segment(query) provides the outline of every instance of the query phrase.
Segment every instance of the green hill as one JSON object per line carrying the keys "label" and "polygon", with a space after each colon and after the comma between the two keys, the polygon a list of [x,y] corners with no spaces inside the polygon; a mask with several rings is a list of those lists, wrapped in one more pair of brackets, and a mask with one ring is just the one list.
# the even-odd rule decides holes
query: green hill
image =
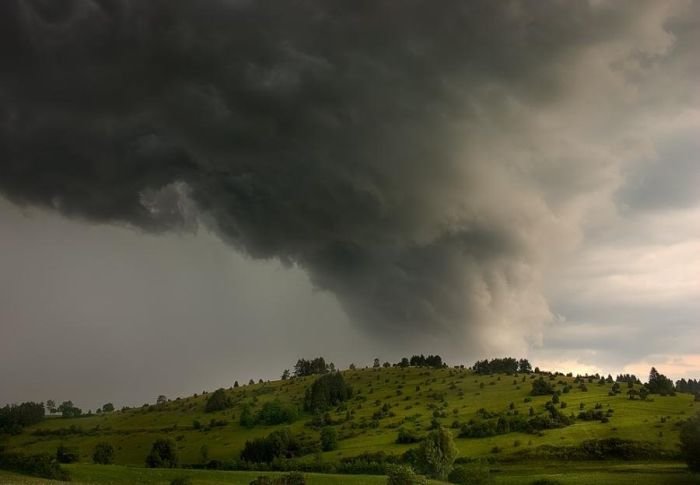
{"label": "green hill", "polygon": [[[341,373],[353,390],[352,398],[319,417],[302,411],[305,391],[319,376],[313,376],[256,384],[224,390],[229,406],[227,410],[207,413],[204,406],[212,393],[172,400],[162,404],[79,418],[49,418],[8,439],[5,445],[11,451],[54,453],[60,444],[78,450],[80,462],[91,462],[93,449],[98,442],[107,441],[115,447],[115,464],[142,466],[153,442],[160,437],[170,438],[176,443],[182,464],[200,464],[212,460],[229,461],[238,459],[246,441],[266,436],[275,430],[286,428],[312,451],[300,459],[309,463],[338,463],[343,459],[367,453],[381,452],[400,455],[416,444],[396,444],[400,427],[418,438],[437,422],[451,429],[461,457],[490,457],[502,462],[517,461],[526,456],[555,458],[563,450],[578,448],[584,440],[614,438],[643,442],[655,457],[672,457],[678,450],[679,424],[700,409],[690,393],[671,396],[650,395],[646,400],[629,400],[627,383],[621,383],[621,393],[611,394],[612,383],[584,378],[583,386],[571,376],[542,374],[509,374],[479,375],[463,368],[393,368],[346,370]],[[255,417],[266,403],[275,401],[300,411],[294,422],[274,426],[258,425],[243,427],[238,423],[245,408]],[[576,419],[569,426],[525,432],[509,430],[504,422],[551,416],[553,406],[562,415],[569,417],[591,410],[592,420]],[[337,430],[338,446],[334,451],[316,451],[320,435],[319,420]],[[546,405],[552,400],[552,395],[530,396],[532,383],[541,377],[559,393],[559,403]],[[500,434],[480,438],[460,436],[470,422]],[[635,384],[632,389],[639,390],[641,385]]]}

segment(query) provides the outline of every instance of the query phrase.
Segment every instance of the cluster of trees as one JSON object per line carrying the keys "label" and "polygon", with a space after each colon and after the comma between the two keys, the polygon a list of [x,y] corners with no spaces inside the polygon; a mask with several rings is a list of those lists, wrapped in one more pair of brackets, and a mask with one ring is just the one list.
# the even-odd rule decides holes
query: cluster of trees
{"label": "cluster of trees", "polygon": [[219,388],[210,395],[205,405],[205,412],[209,413],[212,412],[221,411],[229,408],[233,405],[231,399],[227,396],[225,391],[223,388]]}
{"label": "cluster of trees", "polygon": [[400,362],[395,365],[398,367],[420,367],[441,368],[446,366],[442,359],[440,355],[428,355],[427,357],[422,354],[420,355],[413,355],[410,359],[406,357],[402,358]]}
{"label": "cluster of trees", "polygon": [[266,437],[253,439],[246,442],[240,456],[241,460],[252,463],[269,463],[278,458],[292,458],[300,454],[301,449],[301,445],[291,432],[287,429],[281,429],[273,432]]}
{"label": "cluster of trees", "polygon": [[542,376],[537,379],[533,380],[532,385],[532,389],[530,394],[533,396],[548,395],[552,395],[555,391],[555,390],[551,383],[543,378]]}
{"label": "cluster of trees", "polygon": [[305,393],[304,404],[304,410],[316,413],[324,411],[331,407],[336,406],[342,402],[350,398],[352,394],[352,389],[345,381],[341,373],[335,371],[334,373],[326,374],[318,378],[312,385],[308,387]]}
{"label": "cluster of trees", "polygon": [[325,374],[331,371],[332,364],[326,364],[324,357],[318,357],[310,360],[302,359],[298,360],[294,367],[294,377],[301,377],[319,374]]}
{"label": "cluster of trees", "polygon": [[650,371],[648,383],[645,385],[651,394],[670,395],[675,395],[675,388],[672,380],[661,374],[653,367],[652,367]]}
{"label": "cluster of trees", "polygon": [[695,394],[700,394],[700,380],[690,379],[686,380],[685,378],[676,381],[676,390],[679,392]]}
{"label": "cluster of trees", "polygon": [[522,373],[528,373],[532,372],[532,367],[527,359],[517,359],[510,357],[503,358],[495,358],[490,360],[486,359],[481,361],[477,361],[472,367],[473,371],[479,374],[489,374],[502,373],[511,374],[519,372]]}
{"label": "cluster of trees", "polygon": [[24,427],[41,422],[44,418],[45,412],[43,403],[25,402],[18,405],[6,405],[0,409],[0,434],[19,434]]}

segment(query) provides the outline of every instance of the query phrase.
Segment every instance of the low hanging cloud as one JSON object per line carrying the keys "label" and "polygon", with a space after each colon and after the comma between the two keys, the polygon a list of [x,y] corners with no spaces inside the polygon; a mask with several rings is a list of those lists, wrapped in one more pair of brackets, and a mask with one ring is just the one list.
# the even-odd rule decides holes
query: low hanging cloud
{"label": "low hanging cloud", "polygon": [[668,122],[699,108],[697,87],[700,10],[696,2],[581,1],[569,2],[417,1],[77,0],[3,0],[0,11],[0,192],[14,202],[53,208],[68,216],[101,223],[126,224],[150,231],[179,230],[203,223],[252,258],[276,259],[304,267],[317,287],[333,292],[353,320],[378,336],[411,340],[428,336],[485,352],[537,343],[552,314],[542,289],[547,269],[579,244],[587,228],[615,216],[618,193],[631,169],[654,158],[656,138]]}

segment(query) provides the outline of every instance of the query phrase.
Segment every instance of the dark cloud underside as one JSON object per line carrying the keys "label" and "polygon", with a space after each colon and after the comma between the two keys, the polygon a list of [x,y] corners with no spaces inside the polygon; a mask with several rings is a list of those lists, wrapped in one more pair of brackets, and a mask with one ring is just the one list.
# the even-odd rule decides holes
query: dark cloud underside
{"label": "dark cloud underside", "polygon": [[177,229],[199,221],[214,227],[225,240],[255,258],[274,258],[302,265],[317,286],[334,292],[353,319],[382,335],[402,328],[410,334],[437,333],[479,339],[482,327],[519,326],[517,338],[530,338],[550,316],[539,288],[541,262],[551,247],[575,240],[586,199],[618,189],[616,140],[605,131],[609,123],[624,131],[633,118],[659,105],[672,110],[679,100],[672,96],[650,96],[650,86],[665,83],[658,70],[696,69],[697,63],[679,61],[696,32],[671,9],[660,9],[655,2],[334,1],[4,0],[0,6],[0,191],[14,202],[54,208],[67,215],[97,222],[126,223],[151,231]]}

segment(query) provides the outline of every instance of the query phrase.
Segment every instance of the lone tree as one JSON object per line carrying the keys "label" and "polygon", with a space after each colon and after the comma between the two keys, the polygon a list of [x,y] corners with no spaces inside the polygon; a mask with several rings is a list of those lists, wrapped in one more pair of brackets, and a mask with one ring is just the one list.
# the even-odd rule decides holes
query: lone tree
{"label": "lone tree", "polygon": [[98,442],[93,453],[93,462],[96,464],[103,464],[105,465],[114,463],[114,447],[110,444],[106,442]]}
{"label": "lone tree", "polygon": [[101,407],[102,412],[113,412],[114,410],[115,409],[113,404],[111,403],[106,403]]}
{"label": "lone tree", "polygon": [[694,472],[700,472],[700,414],[687,420],[683,425],[680,432],[681,452],[685,459],[690,470]]}
{"label": "lone tree", "polygon": [[452,435],[446,428],[440,426],[429,433],[419,447],[417,451],[419,462],[428,474],[433,477],[440,480],[446,480],[453,467],[457,454],[457,450]]}
{"label": "lone tree", "polygon": [[158,439],[153,444],[150,452],[146,458],[146,466],[150,468],[176,468],[178,464],[178,460],[175,443],[169,439]]}

